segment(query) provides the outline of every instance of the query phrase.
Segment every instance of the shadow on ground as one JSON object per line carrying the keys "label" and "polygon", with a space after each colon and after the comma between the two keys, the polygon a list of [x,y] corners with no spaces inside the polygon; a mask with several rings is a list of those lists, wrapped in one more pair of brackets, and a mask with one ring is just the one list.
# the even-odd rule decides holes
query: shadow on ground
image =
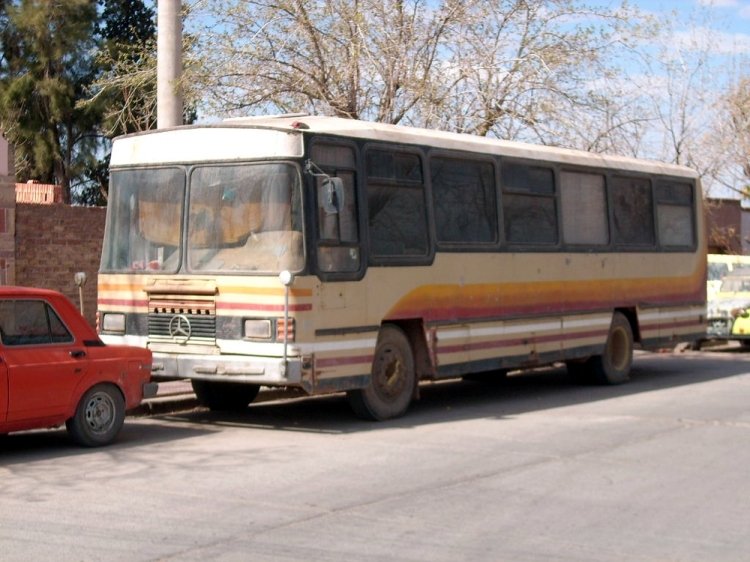
{"label": "shadow on ground", "polygon": [[528,412],[537,411],[702,383],[750,373],[750,355],[729,352],[662,354],[639,353],[634,362],[630,382],[617,386],[579,386],[571,383],[564,365],[513,373],[505,379],[498,377],[481,382],[456,379],[420,385],[420,396],[403,418],[381,422],[367,422],[355,418],[343,394],[315,397],[280,399],[251,404],[248,409],[238,413],[211,412],[202,407],[153,417],[166,422],[178,422],[194,427],[214,427],[229,426],[271,430],[302,431],[337,434],[407,427],[466,419],[505,418]]}

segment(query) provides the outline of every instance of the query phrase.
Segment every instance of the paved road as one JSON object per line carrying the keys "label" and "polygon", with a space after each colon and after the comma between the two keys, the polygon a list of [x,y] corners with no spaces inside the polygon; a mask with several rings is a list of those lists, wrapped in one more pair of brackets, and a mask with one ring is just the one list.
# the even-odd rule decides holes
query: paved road
{"label": "paved road", "polygon": [[146,418],[129,418],[117,444],[104,449],[86,450],[71,446],[61,430],[9,436],[0,448],[0,560],[270,560],[549,561],[746,561],[750,554],[750,353],[691,352],[638,356],[630,384],[619,387],[578,387],[568,384],[563,369],[513,376],[497,388],[463,381],[428,385],[406,418],[380,424],[355,421],[341,396],[254,404],[244,415],[217,415],[198,410]]}

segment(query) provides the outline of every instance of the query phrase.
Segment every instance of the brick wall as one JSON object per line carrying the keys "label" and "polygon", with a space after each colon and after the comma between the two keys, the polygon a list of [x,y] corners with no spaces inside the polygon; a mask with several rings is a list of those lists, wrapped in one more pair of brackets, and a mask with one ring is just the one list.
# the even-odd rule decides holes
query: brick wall
{"label": "brick wall", "polygon": [[23,203],[54,204],[63,202],[62,195],[62,187],[58,185],[48,184],[41,184],[33,182],[29,182],[25,184],[16,184],[15,188],[16,192],[16,203]]}
{"label": "brick wall", "polygon": [[91,324],[95,323],[97,291],[97,277],[102,245],[106,208],[100,207],[74,207],[66,205],[44,205],[17,203],[15,207],[15,232],[16,284],[57,290],[67,295],[74,303],[79,304],[79,292],[74,280],[75,273],[81,271],[86,273],[87,281],[84,287],[84,315]]}

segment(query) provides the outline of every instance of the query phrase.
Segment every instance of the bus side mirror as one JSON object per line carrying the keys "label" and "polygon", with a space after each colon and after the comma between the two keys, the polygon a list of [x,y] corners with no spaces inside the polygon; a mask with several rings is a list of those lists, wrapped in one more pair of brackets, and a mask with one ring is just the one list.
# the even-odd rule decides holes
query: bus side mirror
{"label": "bus side mirror", "polygon": [[344,203],[344,188],[342,179],[338,177],[325,177],[322,181],[322,198],[321,205],[326,214],[337,214],[343,209]]}

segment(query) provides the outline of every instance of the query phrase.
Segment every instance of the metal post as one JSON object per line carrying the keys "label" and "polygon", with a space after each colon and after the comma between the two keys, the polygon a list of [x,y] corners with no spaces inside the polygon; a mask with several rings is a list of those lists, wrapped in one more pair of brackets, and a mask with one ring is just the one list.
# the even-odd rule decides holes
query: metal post
{"label": "metal post", "polygon": [[87,280],[87,276],[85,272],[77,272],[74,276],[74,283],[78,286],[79,296],[79,306],[80,312],[83,317],[84,314],[84,301],[83,288]]}
{"label": "metal post", "polygon": [[181,89],[179,83],[182,71],[182,35],[181,12],[181,0],[159,0],[157,6],[157,129],[182,125],[183,121],[183,102]]}
{"label": "metal post", "polygon": [[282,375],[286,376],[288,361],[288,344],[289,322],[289,304],[290,288],[294,281],[294,276],[289,270],[284,270],[279,275],[279,279],[285,288],[284,305],[284,327],[283,350]]}

